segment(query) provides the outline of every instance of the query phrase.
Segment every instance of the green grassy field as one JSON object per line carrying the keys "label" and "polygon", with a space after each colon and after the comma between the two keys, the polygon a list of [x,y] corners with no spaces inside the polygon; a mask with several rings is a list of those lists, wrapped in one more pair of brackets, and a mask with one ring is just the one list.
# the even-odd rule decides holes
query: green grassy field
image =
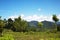
{"label": "green grassy field", "polygon": [[41,32],[23,32],[25,33],[21,32],[8,32],[4,33],[3,37],[0,37],[0,40],[60,40],[60,33],[59,32],[55,33],[51,33]]}

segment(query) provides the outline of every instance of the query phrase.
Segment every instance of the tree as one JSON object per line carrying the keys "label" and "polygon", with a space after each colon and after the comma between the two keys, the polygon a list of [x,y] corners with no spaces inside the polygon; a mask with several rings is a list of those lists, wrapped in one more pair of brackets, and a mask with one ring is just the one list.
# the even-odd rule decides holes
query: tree
{"label": "tree", "polygon": [[40,29],[43,25],[42,22],[38,22],[38,26]]}
{"label": "tree", "polygon": [[43,24],[42,22],[38,22],[38,26],[39,30],[41,30],[42,32]]}
{"label": "tree", "polygon": [[6,27],[7,29],[11,29],[13,26],[13,21],[10,17],[7,21]]}
{"label": "tree", "polygon": [[59,21],[59,20],[56,15],[53,15],[53,21],[55,21],[55,23]]}
{"label": "tree", "polygon": [[3,20],[5,24],[4,28],[6,28],[7,24],[7,20],[5,19]]}
{"label": "tree", "polygon": [[60,21],[59,20],[56,15],[53,15],[52,19],[53,19],[54,22],[55,20],[55,26],[57,31],[57,27],[56,22]]}
{"label": "tree", "polygon": [[57,31],[60,31],[60,24],[58,24],[57,27]]}
{"label": "tree", "polygon": [[19,18],[15,18],[14,22],[14,26],[17,32],[18,31],[26,31],[27,25],[27,21],[21,19],[21,16],[17,17]]}
{"label": "tree", "polygon": [[1,15],[0,18],[0,33],[2,37],[2,34],[5,24],[3,20],[1,19]]}

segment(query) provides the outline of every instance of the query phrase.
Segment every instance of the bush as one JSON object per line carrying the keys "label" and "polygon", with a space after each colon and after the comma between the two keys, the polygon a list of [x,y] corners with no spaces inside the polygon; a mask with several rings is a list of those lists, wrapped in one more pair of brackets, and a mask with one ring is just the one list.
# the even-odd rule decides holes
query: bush
{"label": "bush", "polygon": [[9,34],[5,34],[5,35],[2,36],[4,37],[0,37],[0,40],[14,40],[13,35]]}

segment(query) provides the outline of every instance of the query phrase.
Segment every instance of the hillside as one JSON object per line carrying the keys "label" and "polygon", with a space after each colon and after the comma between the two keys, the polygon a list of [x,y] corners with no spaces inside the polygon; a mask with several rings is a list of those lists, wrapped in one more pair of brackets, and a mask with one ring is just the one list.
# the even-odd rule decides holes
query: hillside
{"label": "hillside", "polygon": [[[42,21],[43,25],[43,29],[46,30],[51,30],[55,29],[55,25],[54,22],[46,21]],[[28,22],[30,27],[36,27],[37,29],[38,25],[38,21],[31,21],[29,22]],[[59,23],[58,21],[57,26],[60,26],[60,22]]]}

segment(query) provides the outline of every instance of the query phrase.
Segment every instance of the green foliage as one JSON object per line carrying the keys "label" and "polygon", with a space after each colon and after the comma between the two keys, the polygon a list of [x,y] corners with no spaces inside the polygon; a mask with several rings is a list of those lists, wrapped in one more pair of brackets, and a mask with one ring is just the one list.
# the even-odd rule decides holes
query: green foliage
{"label": "green foliage", "polygon": [[[34,26],[29,27],[28,22],[22,19],[20,15],[17,19],[16,17],[15,20],[12,20],[10,17],[7,21],[6,19],[2,20],[0,15],[0,35],[2,35],[4,36],[0,37],[0,40],[59,40],[60,38],[60,33],[57,33],[56,29],[55,29],[51,31],[46,29],[46,31],[44,32],[40,32],[40,30],[44,30],[41,28],[43,28],[43,24],[40,22],[38,22],[38,27],[34,27]],[[55,23],[58,21],[59,20],[56,15],[53,15],[52,19],[56,22]],[[58,30],[60,30],[60,27],[58,27]],[[18,31],[19,32],[13,32],[14,31]],[[53,24],[56,26],[57,28],[56,24]],[[47,25],[47,24],[46,23],[46,25]],[[6,28],[8,29],[5,29]],[[3,30],[4,30],[4,31],[3,32]],[[2,33],[3,33],[4,34],[2,34]],[[12,30],[13,30],[13,31],[12,31]]]}
{"label": "green foliage", "polygon": [[11,34],[4,34],[3,37],[0,37],[0,40],[14,40],[13,35]]}
{"label": "green foliage", "polygon": [[12,34],[13,37],[11,37],[15,39],[13,40],[42,40],[40,39],[47,40],[60,40],[60,36],[59,38],[60,34],[60,33],[52,33],[40,32],[35,32],[29,31],[31,32],[15,32],[11,33],[11,32],[7,34]]}
{"label": "green foliage", "polygon": [[38,26],[40,29],[43,25],[42,22],[38,22]]}
{"label": "green foliage", "polygon": [[38,31],[43,31],[43,23],[42,22],[38,22]]}
{"label": "green foliage", "polygon": [[53,15],[52,19],[56,22],[59,21],[59,20],[56,15]]}
{"label": "green foliage", "polygon": [[6,26],[7,29],[11,29],[13,26],[13,21],[10,17],[7,22],[8,22]]}
{"label": "green foliage", "polygon": [[53,19],[54,22],[55,20],[55,26],[57,32],[57,27],[56,22],[60,21],[59,20],[56,15],[53,15],[52,19]]}
{"label": "green foliage", "polygon": [[[16,17],[13,21],[10,17],[7,21],[6,19],[2,20],[0,15],[0,33],[2,33],[3,29],[8,28],[6,29],[11,30],[21,32],[27,32],[25,31],[29,32],[27,31],[31,32],[29,31],[37,32],[44,31],[45,30],[43,26],[43,23],[42,22],[38,22],[38,27],[33,26],[29,26],[28,22],[22,19],[20,15],[17,19]],[[53,15],[52,19],[56,22],[59,20],[56,15]],[[54,32],[55,32],[56,28],[55,30],[51,30]],[[47,30],[45,31],[51,31],[49,30],[45,29]],[[55,23],[54,25],[57,27]],[[44,30],[43,31],[43,29],[44,29]]]}
{"label": "green foliage", "polygon": [[3,28],[5,25],[4,21],[0,18],[0,28]]}
{"label": "green foliage", "polygon": [[30,27],[29,27],[27,31],[29,32],[32,31],[36,32],[36,30],[37,28],[33,26],[32,26]]}
{"label": "green foliage", "polygon": [[57,26],[57,30],[60,31],[60,26]]}
{"label": "green foliage", "polygon": [[16,18],[14,22],[14,26],[17,32],[18,31],[25,31],[27,27],[27,22],[26,21],[21,19],[21,17],[17,17],[19,18]]}
{"label": "green foliage", "polygon": [[0,36],[2,36],[2,34],[5,24],[3,20],[2,20],[0,16]]}

